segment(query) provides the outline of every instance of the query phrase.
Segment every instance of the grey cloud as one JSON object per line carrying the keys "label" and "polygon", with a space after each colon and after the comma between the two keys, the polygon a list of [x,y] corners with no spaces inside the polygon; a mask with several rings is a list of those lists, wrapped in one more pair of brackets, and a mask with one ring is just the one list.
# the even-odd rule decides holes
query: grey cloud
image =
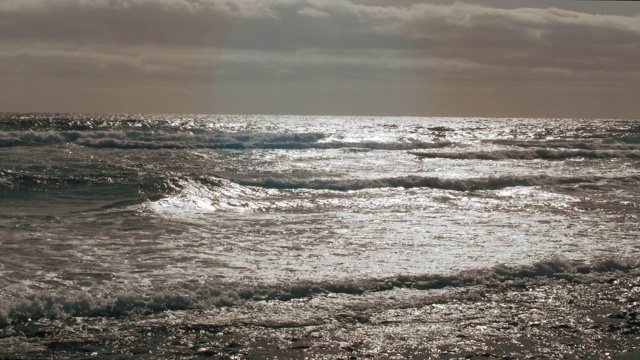
{"label": "grey cloud", "polygon": [[637,71],[640,58],[640,17],[588,14],[550,8],[546,9],[533,9],[529,8],[508,10],[457,4],[452,6],[436,6],[414,5],[410,13],[396,14],[397,21],[402,23],[401,30],[413,38],[423,53],[443,57],[470,59],[479,63],[521,67],[566,69],[576,71],[607,71],[620,72]]}
{"label": "grey cloud", "polygon": [[[294,108],[314,107],[318,94],[337,92],[339,88],[362,89],[375,88],[380,103],[387,87],[408,94],[410,88],[427,88],[432,84],[441,84],[440,102],[455,107],[445,94],[469,95],[468,89],[494,88],[506,97],[526,84],[540,88],[542,95],[563,93],[572,87],[584,93],[589,87],[597,87],[598,95],[612,88],[616,94],[635,89],[640,75],[640,17],[634,15],[589,13],[555,8],[530,8],[518,6],[528,1],[514,0],[500,8],[477,4],[501,4],[493,0],[483,0],[470,4],[439,0],[428,2],[407,0],[83,0],[0,0],[0,78],[9,79],[15,84],[49,81],[52,89],[57,82],[98,88],[112,86],[125,92],[133,86],[159,86],[169,96],[171,89],[213,86],[239,96],[271,89],[275,97],[285,99],[294,94],[302,100],[304,94],[314,94],[315,98]],[[219,96],[233,103],[232,95]],[[387,103],[394,103],[392,93]]]}
{"label": "grey cloud", "polygon": [[[161,30],[159,23],[154,21],[154,17],[174,19],[163,25],[180,24],[191,30],[191,25],[203,26],[221,18],[236,19],[269,19],[274,21],[291,20],[292,15],[312,17],[332,17],[342,19],[343,27],[351,22],[354,28],[363,27],[370,29],[382,28],[408,30],[404,35],[418,38],[428,36],[429,25],[446,25],[452,27],[470,28],[489,25],[517,29],[537,28],[552,25],[570,25],[614,29],[640,34],[640,16],[627,16],[590,14],[553,8],[530,8],[502,9],[459,3],[440,5],[419,3],[406,6],[375,6],[343,0],[55,0],[4,0],[0,5],[0,15],[6,25],[13,25],[11,19],[16,17],[36,22],[48,19],[55,20],[68,20],[55,23],[59,27],[89,25],[97,23],[103,26],[136,26],[140,28],[151,27]],[[98,36],[90,32],[77,32],[76,36]],[[55,36],[55,31],[39,33],[42,37]],[[22,31],[29,30],[23,26]],[[13,36],[21,34],[14,32]]]}
{"label": "grey cloud", "polygon": [[[400,70],[412,71],[417,65],[414,60],[402,56],[402,52],[390,51],[357,51],[329,53],[310,50],[291,53],[249,50],[222,51],[215,49],[183,48],[178,51],[173,51],[160,47],[148,47],[132,49],[89,47],[78,49],[47,47],[41,44],[35,44],[30,48],[0,51],[0,74],[9,75],[29,75],[41,77],[91,77],[154,78],[178,80],[196,79],[203,82],[209,81],[216,76],[225,80],[253,79],[255,81],[281,79],[291,79],[295,73],[296,78],[331,77],[352,77],[358,74],[364,77],[384,73],[394,73]],[[419,67],[456,67],[457,62],[432,59],[422,63]]]}
{"label": "grey cloud", "polygon": [[32,48],[0,51],[0,76],[25,76],[48,78],[111,80],[133,80],[172,83],[209,83],[213,81],[228,83],[237,82],[247,82],[256,84],[262,82],[306,82],[324,79],[382,81],[387,83],[398,82],[425,81],[435,74],[442,80],[470,83],[477,82],[491,83],[497,81],[551,81],[563,79],[578,81],[597,81],[607,82],[629,80],[629,76],[640,75],[640,64],[631,66],[619,76],[598,70],[596,66],[589,66],[587,61],[579,72],[563,69],[515,62],[511,64],[485,63],[461,59],[406,56],[405,52],[396,50],[357,50],[332,52],[312,50],[285,53],[254,50],[223,51],[216,49],[182,48],[178,51],[161,47],[117,48],[86,47],[81,49],[46,47],[36,43]]}
{"label": "grey cloud", "polygon": [[190,0],[6,0],[0,4],[0,39],[68,43],[103,44],[113,46],[144,46],[151,45],[210,48],[221,47],[240,50],[287,51],[314,49],[329,51],[361,49],[370,50],[405,50],[408,54],[438,58],[446,58],[509,66],[554,67],[578,71],[587,70],[636,71],[640,44],[640,16],[628,16],[589,14],[553,8],[532,8],[500,9],[460,3],[441,5],[419,3],[405,6],[376,6],[342,0]]}
{"label": "grey cloud", "polygon": [[95,11],[112,10],[125,12],[137,9],[157,9],[162,11],[179,13],[184,12],[193,14],[202,12],[222,14],[235,17],[272,17],[276,15],[270,9],[276,4],[285,4],[294,0],[244,0],[240,1],[228,0],[58,0],[54,1],[48,0],[4,0],[0,5],[0,13],[15,14],[32,12],[41,14],[58,11]]}
{"label": "grey cloud", "polygon": [[330,16],[330,14],[326,12],[313,7],[311,7],[305,6],[298,10],[296,14],[304,16],[315,17],[324,18]]}

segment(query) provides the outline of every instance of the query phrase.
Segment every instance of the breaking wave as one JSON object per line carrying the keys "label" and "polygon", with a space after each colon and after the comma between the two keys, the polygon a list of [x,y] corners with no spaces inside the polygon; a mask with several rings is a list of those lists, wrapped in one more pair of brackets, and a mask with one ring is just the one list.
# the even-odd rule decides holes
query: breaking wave
{"label": "breaking wave", "polygon": [[25,132],[0,132],[0,147],[33,146],[64,144],[71,143],[94,148],[147,149],[191,149],[198,148],[221,149],[337,149],[348,148],[380,150],[406,150],[440,148],[450,146],[453,144],[445,141],[437,142],[403,141],[389,142],[364,141],[360,142],[321,141],[327,137],[321,133],[203,133],[150,131],[113,131],[83,132],[79,131],[59,132],[50,131],[44,132],[27,131]]}
{"label": "breaking wave", "polygon": [[46,191],[55,190],[56,194],[68,194],[85,189],[90,189],[96,194],[99,187],[106,200],[122,199],[114,204],[133,210],[167,215],[176,214],[184,215],[210,213],[220,211],[233,211],[258,210],[273,205],[268,201],[259,201],[270,193],[266,189],[249,188],[228,180],[211,176],[190,177],[186,176],[150,177],[141,177],[134,174],[117,177],[95,175],[91,176],[61,177],[21,174],[0,171],[0,194],[18,196],[22,193],[34,191]]}
{"label": "breaking wave", "polygon": [[0,171],[0,191],[11,192],[57,189],[71,189],[92,186],[112,187],[114,192],[121,191],[125,194],[137,194],[146,200],[156,201],[156,205],[169,209],[174,205],[179,207],[191,203],[195,208],[208,209],[207,203],[195,204],[201,199],[211,200],[223,207],[236,207],[253,208],[248,202],[258,196],[269,196],[268,190],[293,190],[304,189],[309,190],[346,191],[387,188],[427,188],[458,191],[497,190],[511,187],[528,186],[548,186],[617,181],[636,183],[640,181],[640,177],[634,176],[614,178],[597,176],[575,177],[557,177],[545,175],[518,176],[512,175],[471,178],[460,178],[425,177],[416,175],[371,179],[330,179],[318,178],[306,179],[284,178],[228,179],[212,176],[175,176],[171,174],[145,177],[135,174],[116,176],[101,176],[56,177],[13,173]]}
{"label": "breaking wave", "polygon": [[99,297],[80,292],[64,295],[42,292],[23,296],[19,299],[0,303],[0,327],[46,318],[51,319],[61,319],[69,317],[117,317],[138,314],[149,314],[170,310],[200,309],[224,306],[233,306],[239,302],[272,300],[285,301],[325,294],[347,294],[354,295],[391,290],[397,288],[410,288],[420,290],[442,289],[449,287],[456,288],[480,285],[492,286],[507,281],[522,279],[545,278],[577,279],[585,275],[618,271],[626,272],[640,268],[640,261],[633,259],[608,258],[592,261],[588,263],[572,260],[562,257],[554,257],[529,265],[517,266],[501,265],[491,268],[467,270],[451,274],[402,275],[374,279],[304,282],[288,284],[268,285],[222,284],[199,282],[186,282],[166,287],[155,292],[131,292]]}
{"label": "breaking wave", "polygon": [[160,214],[176,214],[180,215],[210,213],[219,211],[240,210],[256,210],[262,207],[257,200],[262,194],[256,190],[250,189],[228,180],[210,177],[205,177],[197,180],[187,179],[173,179],[170,185],[171,193],[159,199],[146,201],[139,209],[144,212],[150,212]]}
{"label": "breaking wave", "polygon": [[162,214],[172,214],[207,213],[222,210],[244,210],[257,209],[258,205],[255,201],[258,197],[266,195],[258,189],[250,189],[228,180],[210,176],[188,177],[184,176],[152,177],[141,177],[134,174],[119,176],[121,177],[95,175],[91,176],[61,177],[21,174],[0,171],[0,194],[4,193],[19,194],[23,192],[56,190],[56,193],[69,192],[90,188],[94,191],[99,187],[103,188],[102,192],[109,199],[122,198],[124,202],[120,205],[140,205],[137,210]]}
{"label": "breaking wave", "polygon": [[108,131],[86,132],[77,131],[65,132],[40,132],[29,131],[25,132],[8,132],[0,133],[0,145],[5,147],[73,143],[90,147],[106,148],[218,148],[239,149],[257,147],[267,147],[280,145],[285,148],[294,144],[312,143],[323,139],[325,135],[318,133],[268,134],[224,133],[204,134],[197,134],[186,132],[138,131]]}
{"label": "breaking wave", "polygon": [[455,159],[492,160],[503,160],[507,159],[520,160],[533,160],[537,159],[546,160],[562,160],[575,158],[598,159],[626,158],[629,159],[640,159],[640,151],[626,151],[622,150],[616,151],[573,150],[569,151],[563,150],[538,149],[529,151],[515,151],[509,150],[485,152],[460,152],[454,153],[432,152],[419,152],[411,151],[409,154],[425,159],[445,158],[446,159]]}
{"label": "breaking wave", "polygon": [[615,138],[597,139],[587,139],[553,140],[539,141],[523,140],[501,139],[494,139],[486,142],[497,145],[526,148],[561,149],[599,150],[640,150],[640,138],[636,137],[613,137]]}
{"label": "breaking wave", "polygon": [[238,181],[241,185],[277,189],[301,189],[347,191],[375,188],[397,187],[402,188],[430,188],[459,191],[496,190],[510,187],[523,186],[547,186],[583,183],[592,183],[604,180],[638,181],[639,179],[635,177],[617,179],[600,177],[555,177],[543,175],[533,176],[502,176],[478,178],[457,179],[434,177],[408,176],[373,179],[347,179],[343,180],[323,179],[313,179],[301,180],[268,178],[256,180],[242,180]]}

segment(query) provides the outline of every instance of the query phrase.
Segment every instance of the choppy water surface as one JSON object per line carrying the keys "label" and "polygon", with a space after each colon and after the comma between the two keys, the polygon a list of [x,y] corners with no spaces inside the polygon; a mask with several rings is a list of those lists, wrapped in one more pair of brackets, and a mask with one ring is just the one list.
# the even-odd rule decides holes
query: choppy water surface
{"label": "choppy water surface", "polygon": [[525,266],[559,257],[587,264],[611,258],[637,259],[640,252],[638,222],[640,214],[640,122],[636,120],[316,117],[276,116],[181,116],[34,114],[4,114],[0,116],[0,323],[18,323],[28,318],[127,314],[136,310],[211,309],[242,299],[291,298],[317,292],[355,293],[388,287],[390,279],[413,277],[429,280],[447,274],[453,284],[460,271]]}

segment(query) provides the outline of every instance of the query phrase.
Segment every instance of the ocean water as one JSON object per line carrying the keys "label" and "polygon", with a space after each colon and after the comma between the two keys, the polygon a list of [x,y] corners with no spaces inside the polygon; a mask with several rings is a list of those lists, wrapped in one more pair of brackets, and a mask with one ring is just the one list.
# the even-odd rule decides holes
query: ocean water
{"label": "ocean water", "polygon": [[607,267],[635,267],[640,257],[640,120],[247,116],[15,114],[0,114],[0,326],[13,326],[40,319],[107,318],[124,322],[132,316],[151,316],[168,311],[213,310],[254,302],[290,300],[330,294],[352,297],[406,287],[429,289],[470,286],[501,277],[546,275],[556,272],[591,272]]}

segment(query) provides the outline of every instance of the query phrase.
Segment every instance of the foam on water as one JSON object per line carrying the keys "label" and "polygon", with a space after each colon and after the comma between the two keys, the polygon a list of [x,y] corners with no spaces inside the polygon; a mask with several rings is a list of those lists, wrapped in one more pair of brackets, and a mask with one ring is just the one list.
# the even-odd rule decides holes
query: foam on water
{"label": "foam on water", "polygon": [[27,131],[25,132],[0,132],[0,147],[35,146],[40,146],[64,144],[74,144],[96,148],[141,149],[196,149],[201,148],[220,149],[339,149],[403,150],[441,148],[451,146],[452,142],[442,141],[429,142],[425,141],[410,141],[390,139],[383,141],[373,141],[369,139],[338,141],[324,141],[325,135],[321,133],[289,133],[285,134],[271,133],[215,133],[207,134],[184,132],[128,131],[57,132],[53,131],[44,132]]}
{"label": "foam on water", "polygon": [[258,209],[260,206],[256,201],[259,196],[263,195],[256,191],[227,180],[214,178],[208,178],[203,181],[197,181],[189,179],[179,179],[173,182],[172,185],[176,192],[165,197],[154,201],[149,200],[138,208],[142,211],[150,211],[158,214],[181,215],[211,213],[219,211],[245,211]]}
{"label": "foam on water", "polygon": [[81,292],[70,292],[65,295],[43,292],[29,294],[8,302],[0,302],[0,327],[41,319],[62,319],[70,317],[117,317],[138,314],[148,314],[161,311],[194,309],[224,306],[234,306],[237,302],[275,300],[288,300],[312,297],[319,294],[347,294],[356,295],[402,288],[425,290],[493,284],[516,279],[543,277],[552,277],[570,280],[577,274],[585,274],[612,271],[629,271],[640,267],[640,259],[604,258],[588,263],[570,260],[559,255],[525,266],[499,266],[447,274],[402,275],[391,277],[325,282],[311,281],[273,285],[227,284],[201,282],[191,282],[179,284],[154,291],[139,292],[134,289],[130,292],[97,297]]}
{"label": "foam on water", "polygon": [[491,287],[513,279],[548,277],[574,280],[584,273],[638,270],[640,205],[638,150],[639,121],[608,120],[393,118],[234,116],[91,115],[70,114],[7,114],[0,116],[0,308],[0,327],[31,323],[37,319],[63,319],[71,317],[108,317],[124,323],[131,314],[142,318],[165,310],[216,309],[264,301],[327,297],[337,293],[346,298],[401,288],[425,290],[483,285]]}

